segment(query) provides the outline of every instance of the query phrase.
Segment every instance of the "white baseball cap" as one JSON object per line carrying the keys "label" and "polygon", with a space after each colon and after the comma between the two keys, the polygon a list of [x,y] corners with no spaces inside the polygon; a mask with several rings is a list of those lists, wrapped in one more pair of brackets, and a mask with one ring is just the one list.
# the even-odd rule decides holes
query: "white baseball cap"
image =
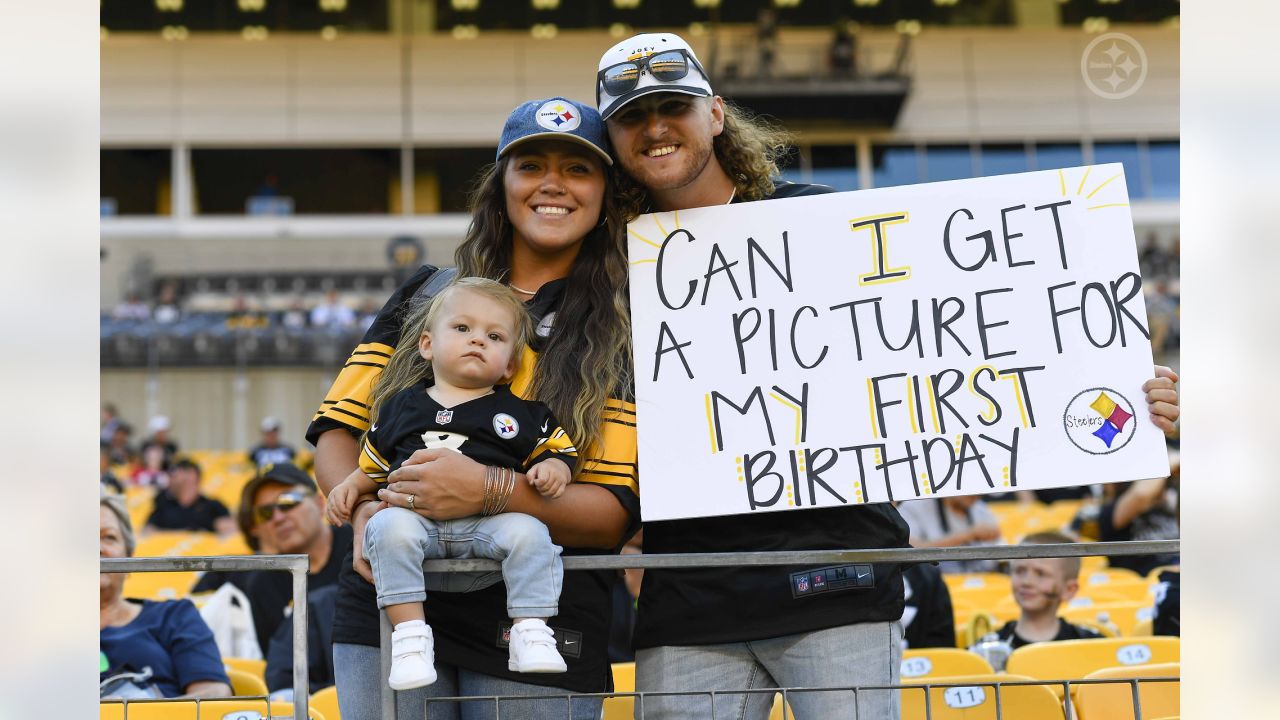
{"label": "white baseball cap", "polygon": [[657,92],[671,92],[710,98],[714,93],[706,73],[689,44],[681,37],[672,33],[645,33],[628,38],[609,49],[601,56],[596,82],[597,105],[602,118],[606,120],[634,98]]}
{"label": "white baseball cap", "polygon": [[158,415],[150,418],[148,425],[149,429],[152,433],[169,430],[171,426],[169,418],[163,415]]}

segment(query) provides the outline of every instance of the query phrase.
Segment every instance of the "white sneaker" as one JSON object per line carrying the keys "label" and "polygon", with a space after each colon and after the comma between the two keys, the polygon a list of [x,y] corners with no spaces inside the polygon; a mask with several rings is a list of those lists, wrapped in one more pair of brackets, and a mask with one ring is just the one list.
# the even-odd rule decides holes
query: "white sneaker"
{"label": "white sneaker", "polygon": [[437,673],[434,667],[434,643],[431,629],[422,621],[411,621],[397,625],[392,634],[392,662],[388,682],[393,690],[406,690],[430,685],[436,681]]}
{"label": "white sneaker", "polygon": [[534,618],[518,622],[511,628],[509,648],[509,670],[516,672],[533,673],[562,673],[567,671],[566,663],[557,650],[553,632],[542,619]]}

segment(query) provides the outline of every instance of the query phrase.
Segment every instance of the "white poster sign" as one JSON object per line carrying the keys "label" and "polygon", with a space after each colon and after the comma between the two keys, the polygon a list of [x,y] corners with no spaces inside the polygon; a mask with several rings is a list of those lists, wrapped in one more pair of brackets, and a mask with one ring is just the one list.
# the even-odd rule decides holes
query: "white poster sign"
{"label": "white poster sign", "polygon": [[1104,165],[648,214],[628,226],[643,519],[647,520],[737,514],[1131,480],[1168,475],[1164,436],[1149,420],[1141,385],[1154,374],[1123,167]]}

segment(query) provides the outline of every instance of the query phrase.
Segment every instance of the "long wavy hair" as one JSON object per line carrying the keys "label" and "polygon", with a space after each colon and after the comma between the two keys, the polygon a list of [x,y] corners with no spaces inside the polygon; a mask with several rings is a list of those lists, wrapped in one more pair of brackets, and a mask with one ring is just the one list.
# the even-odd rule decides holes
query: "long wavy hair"
{"label": "long wavy hair", "polygon": [[[632,355],[628,292],[628,268],[625,238],[627,216],[617,192],[619,171],[606,167],[606,182],[601,221],[584,239],[568,275],[560,307],[555,309],[554,331],[542,347],[533,373],[529,397],[546,403],[583,453],[601,442],[600,428],[606,401],[632,382]],[[482,172],[470,197],[472,220],[465,238],[454,254],[459,276],[478,276],[505,282],[511,271],[513,228],[507,218],[503,179],[510,158],[503,158]]]}
{"label": "long wavy hair", "polygon": [[490,279],[479,277],[459,277],[430,299],[415,297],[403,317],[401,333],[396,346],[386,366],[375,381],[370,398],[371,427],[377,424],[379,413],[385,402],[397,393],[433,376],[432,363],[421,356],[419,346],[421,335],[436,327],[442,308],[450,297],[462,291],[470,291],[491,299],[510,310],[515,321],[514,335],[511,339],[513,358],[518,362],[532,332],[532,324],[523,304],[507,286]]}
{"label": "long wavy hair", "polygon": [[[713,150],[720,165],[734,184],[736,197],[748,201],[759,200],[769,196],[775,189],[774,178],[780,175],[779,165],[793,150],[794,136],[777,124],[749,110],[724,101],[724,123],[722,133],[713,139]],[[624,173],[620,173],[619,192],[625,215],[632,216],[652,211],[652,202],[645,188]],[[713,101],[708,98],[701,101],[708,104]]]}

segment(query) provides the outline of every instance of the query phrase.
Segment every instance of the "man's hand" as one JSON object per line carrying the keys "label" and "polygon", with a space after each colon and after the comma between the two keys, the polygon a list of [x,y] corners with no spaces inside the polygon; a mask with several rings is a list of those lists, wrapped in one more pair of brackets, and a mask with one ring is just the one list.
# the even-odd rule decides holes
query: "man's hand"
{"label": "man's hand", "polygon": [[558,458],[549,458],[534,465],[527,473],[528,480],[544,497],[557,498],[561,496],[571,480],[572,473],[567,464]]}
{"label": "man's hand", "polygon": [[1152,422],[1166,433],[1175,431],[1175,422],[1180,416],[1178,393],[1176,387],[1178,376],[1170,367],[1156,365],[1155,370],[1156,377],[1145,382],[1142,387],[1145,393]]}
{"label": "man's hand", "polygon": [[388,505],[384,502],[368,501],[360,504],[355,508],[351,521],[353,529],[353,569],[368,582],[373,584],[374,580],[370,563],[364,556],[364,535],[366,524],[375,513]]}

